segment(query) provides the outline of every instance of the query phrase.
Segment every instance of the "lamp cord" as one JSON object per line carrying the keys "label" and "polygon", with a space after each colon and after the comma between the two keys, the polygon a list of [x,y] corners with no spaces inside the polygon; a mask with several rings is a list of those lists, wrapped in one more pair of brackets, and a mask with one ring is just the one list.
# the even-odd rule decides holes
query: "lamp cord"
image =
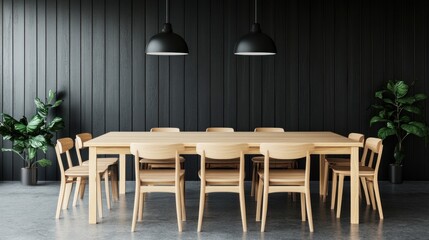
{"label": "lamp cord", "polygon": [[257,0],[255,0],[255,23],[257,23]]}
{"label": "lamp cord", "polygon": [[169,0],[166,0],[166,23],[169,23]]}

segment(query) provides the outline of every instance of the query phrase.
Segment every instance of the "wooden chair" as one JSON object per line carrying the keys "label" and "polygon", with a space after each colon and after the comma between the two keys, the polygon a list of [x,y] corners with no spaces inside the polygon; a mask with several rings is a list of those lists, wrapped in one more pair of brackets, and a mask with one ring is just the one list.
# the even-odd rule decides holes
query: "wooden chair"
{"label": "wooden chair", "polygon": [[[260,145],[260,151],[264,156],[264,169],[259,171],[259,182],[257,196],[256,221],[260,221],[261,217],[261,210],[262,200],[263,198],[262,215],[261,232],[265,231],[268,201],[268,193],[287,192],[295,192],[301,194],[301,207],[302,221],[306,220],[305,212],[307,213],[310,232],[314,232],[313,225],[310,192],[310,152],[313,148],[313,144],[299,144],[277,143],[264,143]],[[287,160],[305,158],[306,162],[305,169],[270,169],[270,160],[273,159],[283,159]]]}
{"label": "wooden chair", "polygon": [[[238,169],[239,167],[239,159],[232,159],[229,161],[225,161],[221,162],[207,158],[206,159],[206,168],[215,168],[220,169],[229,168],[233,168]],[[234,132],[234,130],[233,128],[223,127],[208,127],[210,128],[206,128],[206,132],[214,132],[212,133],[219,132]]]}
{"label": "wooden chair", "polygon": [[[144,158],[140,160],[141,164],[143,164],[143,168],[148,169],[159,169],[157,168],[174,169],[175,167],[175,160],[174,158],[167,160],[161,160],[161,161],[153,159],[148,159]],[[150,132],[166,132],[164,133],[180,132],[180,128],[161,127],[157,127],[159,128],[151,128]],[[184,163],[185,159],[181,156],[179,156],[182,170],[184,167]]]}
{"label": "wooden chair", "polygon": [[[185,204],[184,197],[184,186],[185,170],[180,168],[180,160],[179,153],[184,150],[183,144],[171,144],[149,143],[132,143],[130,149],[135,158],[135,167],[136,183],[134,207],[131,231],[134,232],[137,219],[137,216],[140,222],[143,218],[144,198],[144,193],[153,192],[161,192],[174,193],[176,200],[176,209],[179,232],[182,232],[182,221],[186,220]],[[170,159],[175,159],[175,169],[140,169],[140,158],[152,159],[162,161],[170,161]]]}
{"label": "wooden chair", "polygon": [[[263,156],[256,156],[252,158],[252,179],[251,192],[251,196],[256,196],[255,194],[259,180],[258,175],[258,171],[263,168],[264,158]],[[297,163],[295,160],[287,161],[282,160],[278,161],[274,159],[273,158],[270,162],[270,168],[295,168]],[[284,132],[284,128],[263,127],[259,127],[254,129],[254,132]]]}
{"label": "wooden chair", "polygon": [[[108,173],[111,179],[113,200],[119,200],[118,182],[118,158],[97,158],[97,165],[103,168],[106,164],[108,168]],[[84,147],[84,143],[92,139],[92,134],[88,133],[81,133],[76,135],[75,142],[75,147],[77,158],[78,156],[79,165],[84,166],[89,166],[89,160],[83,160],[82,156],[81,151],[87,147]],[[85,191],[86,179],[79,177],[76,182],[76,188],[73,202],[73,206],[76,206],[78,197],[79,194],[81,199],[82,199]],[[107,196],[108,207],[110,208],[110,196]]]}
{"label": "wooden chair", "polygon": [[[55,148],[58,164],[60,169],[61,177],[61,181],[59,197],[57,203],[56,216],[57,220],[60,216],[62,206],[63,208],[67,208],[68,203],[73,183],[75,182],[77,178],[87,178],[89,175],[89,166],[73,166],[69,150],[73,148],[73,140],[70,138],[62,138],[58,139]],[[100,165],[97,169],[99,176],[97,179],[97,196],[99,217],[102,217],[101,185],[101,177],[103,176],[105,181],[107,182],[105,191],[107,197],[109,194],[108,179],[108,166],[104,164],[104,167]],[[66,154],[67,162],[69,167],[65,170],[62,160],[61,154]]]}
{"label": "wooden chair", "polygon": [[[323,199],[324,203],[326,201],[326,197],[328,194],[328,185],[329,169],[333,166],[350,166],[350,158],[337,158],[331,157],[333,158],[325,158],[324,168],[323,187]],[[363,143],[364,141],[364,135],[359,133],[350,133],[348,136],[349,139]],[[365,191],[365,195],[367,198],[368,194],[367,191]],[[369,203],[368,198],[367,199],[367,203]],[[366,189],[366,186],[364,186],[364,189]]]}
{"label": "wooden chair", "polygon": [[[200,203],[199,210],[198,227],[197,231],[200,232],[202,228],[202,223],[206,194],[216,192],[224,192],[239,193],[241,213],[243,232],[247,232],[246,211],[245,205],[244,182],[245,173],[244,172],[244,154],[248,149],[248,144],[235,144],[203,143],[199,143],[196,147],[196,151],[201,157],[201,168],[198,174],[201,180]],[[218,161],[227,161],[231,159],[239,158],[239,169],[206,169],[206,157]]]}
{"label": "wooden chair", "polygon": [[[368,186],[368,189],[371,200],[371,203],[374,210],[378,209],[380,219],[384,219],[382,208],[380,195],[378,183],[378,173],[381,160],[383,147],[382,140],[378,138],[368,138],[365,143],[363,155],[361,161],[361,166],[359,166],[359,176],[364,183],[363,186]],[[331,209],[334,209],[335,205],[336,192],[337,186],[337,179],[339,179],[338,188],[338,195],[337,212],[336,217],[340,219],[342,199],[344,180],[344,176],[350,176],[351,174],[350,166],[332,166],[333,174],[332,192]],[[377,155],[376,161],[374,162],[375,155]],[[368,155],[369,155],[369,159],[366,161]]]}

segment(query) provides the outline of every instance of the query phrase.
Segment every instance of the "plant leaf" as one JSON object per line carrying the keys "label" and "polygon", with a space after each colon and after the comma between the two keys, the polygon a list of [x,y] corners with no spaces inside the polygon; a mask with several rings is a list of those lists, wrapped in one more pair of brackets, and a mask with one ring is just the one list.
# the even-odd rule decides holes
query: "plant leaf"
{"label": "plant leaf", "polygon": [[418,136],[418,137],[422,137],[426,136],[426,131],[422,129],[421,128],[411,124],[403,124],[402,123],[401,128],[408,133]]}
{"label": "plant leaf", "polygon": [[31,133],[38,129],[39,125],[44,122],[42,117],[38,115],[34,115],[33,117],[28,124],[26,128],[27,132]]}
{"label": "plant leaf", "polygon": [[48,130],[51,131],[56,131],[60,130],[64,128],[64,123],[62,119],[63,118],[57,117],[56,117],[49,123],[48,128]]}
{"label": "plant leaf", "polygon": [[384,140],[386,138],[389,136],[394,135],[397,133],[396,129],[392,128],[382,127],[384,128],[379,129],[378,133],[378,137]]}
{"label": "plant leaf", "polygon": [[18,131],[19,133],[24,134],[25,134],[27,130],[27,126],[25,124],[21,123],[17,123],[14,125],[14,129]]}
{"label": "plant leaf", "polygon": [[38,98],[36,97],[34,101],[37,108],[37,109],[41,109],[45,108],[45,104]]}
{"label": "plant leaf", "polygon": [[407,111],[412,113],[419,114],[421,113],[421,111],[418,107],[410,105],[408,106],[404,106],[404,108],[403,109]]}
{"label": "plant leaf", "polygon": [[382,91],[378,91],[375,93],[375,97],[381,99],[383,99],[383,93],[387,91],[385,90],[380,90]]}
{"label": "plant leaf", "polygon": [[413,97],[407,97],[403,98],[397,99],[398,102],[404,104],[412,104],[417,100]]}
{"label": "plant leaf", "polygon": [[393,122],[389,121],[388,121],[386,125],[387,125],[387,127],[391,129],[395,128],[395,126]]}
{"label": "plant leaf", "polygon": [[42,135],[38,135],[38,136],[33,137],[29,139],[29,143],[31,146],[32,147],[38,149],[43,147],[43,146],[47,144],[45,139]]}
{"label": "plant leaf", "polygon": [[39,164],[41,167],[45,167],[53,165],[52,164],[52,162],[50,160],[46,159],[41,159],[35,162],[35,163]]}
{"label": "plant leaf", "polygon": [[1,151],[4,152],[13,152],[19,155],[21,154],[21,153],[14,149],[12,149],[2,148]]}
{"label": "plant leaf", "polygon": [[427,99],[427,95],[422,93],[418,93],[420,94],[415,94],[414,98],[415,98],[416,101],[419,101]]}
{"label": "plant leaf", "polygon": [[378,116],[373,116],[370,121],[370,125],[371,127],[374,123],[381,122],[386,122],[387,120]]}
{"label": "plant leaf", "polygon": [[384,107],[380,105],[373,104],[372,106],[371,104],[372,108],[377,109],[384,109]]}
{"label": "plant leaf", "polygon": [[382,100],[387,103],[392,104],[394,104],[393,100],[392,100],[389,98],[383,98]]}
{"label": "plant leaf", "polygon": [[53,100],[55,96],[55,92],[53,90],[49,90],[48,99],[48,103],[49,103]]}
{"label": "plant leaf", "polygon": [[29,160],[33,159],[36,155],[37,151],[37,149],[29,147],[27,150],[28,150],[28,156]]}
{"label": "plant leaf", "polygon": [[395,95],[397,98],[401,98],[405,96],[408,92],[408,88],[409,88],[407,84],[403,81],[399,81],[394,84]]}
{"label": "plant leaf", "polygon": [[62,104],[63,100],[57,100],[54,104],[53,106],[52,104],[52,108],[54,108],[60,106]]}

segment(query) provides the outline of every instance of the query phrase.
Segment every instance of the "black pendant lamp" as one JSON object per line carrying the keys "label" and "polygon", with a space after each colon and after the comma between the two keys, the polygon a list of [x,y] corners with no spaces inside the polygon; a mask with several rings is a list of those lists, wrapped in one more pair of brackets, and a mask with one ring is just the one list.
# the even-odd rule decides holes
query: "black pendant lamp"
{"label": "black pendant lamp", "polygon": [[149,41],[146,48],[146,55],[158,55],[171,56],[188,55],[189,52],[188,47],[184,39],[180,36],[172,31],[172,27],[169,21],[169,0],[166,0],[166,22],[163,27],[161,32],[153,36]]}
{"label": "black pendant lamp", "polygon": [[251,28],[251,32],[245,35],[236,43],[234,53],[236,55],[260,56],[269,55],[275,55],[277,52],[276,47],[273,40],[267,35],[261,32],[260,24],[257,21],[257,0],[255,0],[255,20]]}

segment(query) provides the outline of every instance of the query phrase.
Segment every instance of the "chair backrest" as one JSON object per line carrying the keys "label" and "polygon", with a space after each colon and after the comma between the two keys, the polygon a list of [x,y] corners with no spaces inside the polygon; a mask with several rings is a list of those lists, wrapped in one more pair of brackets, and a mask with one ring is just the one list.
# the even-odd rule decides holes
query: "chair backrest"
{"label": "chair backrest", "polygon": [[254,132],[284,132],[284,129],[283,128],[271,127],[258,127],[254,129]]}
{"label": "chair backrest", "polygon": [[350,133],[348,136],[348,138],[354,140],[354,141],[358,141],[362,143],[364,142],[364,135],[359,133]]}
{"label": "chair backrest", "polygon": [[210,127],[206,129],[206,132],[234,132],[234,129],[233,128],[221,127]]}
{"label": "chair backrest", "polygon": [[[378,172],[381,160],[383,148],[382,139],[376,138],[368,138],[365,142],[364,152],[362,156],[361,161],[362,165],[364,165],[373,168],[375,171],[375,175],[378,175]],[[377,155],[377,158],[375,162],[374,161],[375,155]],[[369,157],[367,162],[367,157],[369,152],[370,152]]]}
{"label": "chair backrest", "polygon": [[[163,160],[167,160],[175,159],[175,174],[176,184],[178,184],[180,173],[181,168],[180,167],[180,162],[179,153],[185,149],[183,144],[169,143],[131,143],[130,148],[131,154],[133,154],[135,158],[135,176],[139,176],[140,172],[140,158]],[[140,184],[139,177],[136,177],[136,181]]]}
{"label": "chair backrest", "polygon": [[63,164],[61,155],[65,153],[66,155],[68,166],[69,168],[73,166],[69,150],[73,148],[74,144],[72,139],[70,138],[60,138],[62,139],[58,139],[56,144],[55,148],[58,164],[59,165],[61,174],[61,178],[65,177],[64,172],[65,174],[65,169]]}
{"label": "chair backrest", "polygon": [[77,134],[75,140],[75,147],[77,158],[78,156],[79,165],[82,165],[83,159],[82,161],[81,149],[83,149],[85,148],[84,145],[85,142],[91,140],[92,138],[92,134],[90,133],[79,133],[81,134]]}
{"label": "chair backrest", "polygon": [[180,132],[180,129],[178,128],[162,127],[158,127],[156,128],[151,128],[150,132]]}
{"label": "chair backrest", "polygon": [[272,158],[286,160],[295,159],[306,158],[305,175],[305,184],[309,184],[310,178],[310,161],[311,163],[310,155],[311,151],[315,148],[313,144],[307,144],[285,143],[262,143],[260,146],[260,153],[264,155],[264,175],[266,179],[269,179],[269,160]]}
{"label": "chair backrest", "polygon": [[206,158],[210,158],[211,160],[215,159],[220,161],[228,159],[235,159],[239,158],[240,160],[239,168],[240,180],[241,184],[244,180],[244,153],[249,150],[248,144],[234,143],[235,144],[229,143],[198,143],[196,147],[196,151],[201,157],[201,178],[203,182],[205,178],[206,162]]}

